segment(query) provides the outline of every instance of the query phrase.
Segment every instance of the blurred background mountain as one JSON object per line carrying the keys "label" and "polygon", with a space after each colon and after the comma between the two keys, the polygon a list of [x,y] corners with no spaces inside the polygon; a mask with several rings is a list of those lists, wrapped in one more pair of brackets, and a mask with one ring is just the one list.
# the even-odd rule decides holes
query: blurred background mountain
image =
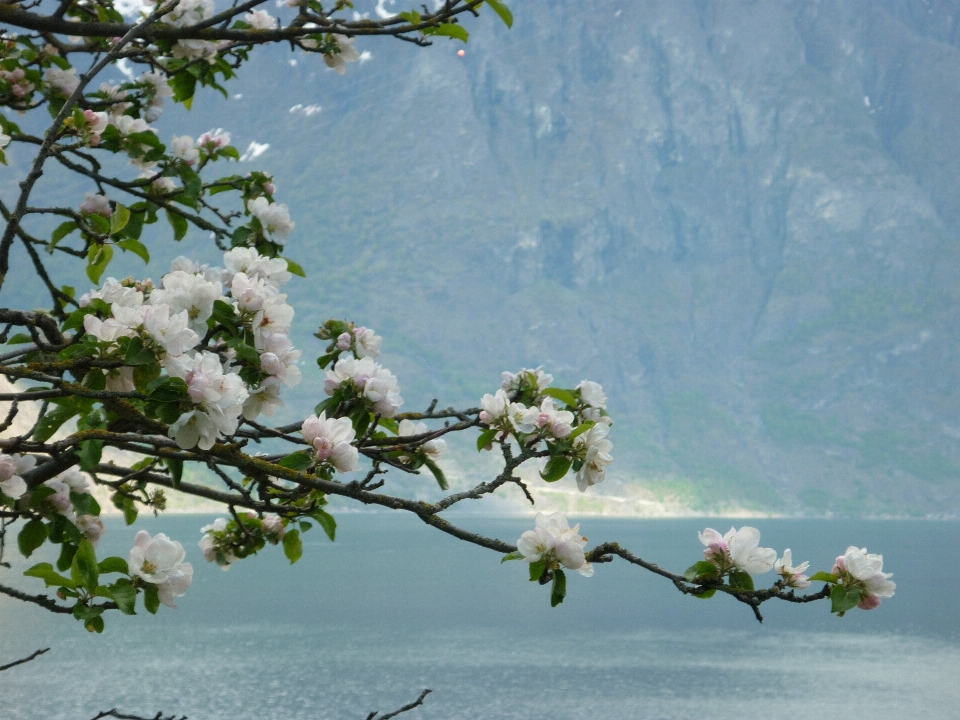
{"label": "blurred background mountain", "polygon": [[[386,337],[384,361],[400,378],[408,407],[475,403],[498,386],[500,370],[542,365],[568,387],[589,376],[605,385],[614,419],[615,462],[605,492],[711,511],[745,510],[816,514],[956,515],[960,510],[960,358],[956,344],[960,314],[960,3],[909,0],[758,2],[551,1],[513,4],[516,23],[509,31],[489,12],[468,24],[470,44],[442,41],[425,50],[390,40],[358,40],[357,48],[370,53],[341,78],[315,59],[272,46],[242,71],[227,100],[200,95],[191,114],[166,112],[160,135],[227,127],[242,152],[251,142],[270,144],[249,166],[271,170],[297,224],[287,249],[309,274],[289,287],[298,314],[295,341],[307,350],[305,368],[321,349],[311,334],[325,318],[346,316]],[[290,399],[290,415],[307,413],[323,393],[311,373]]]}

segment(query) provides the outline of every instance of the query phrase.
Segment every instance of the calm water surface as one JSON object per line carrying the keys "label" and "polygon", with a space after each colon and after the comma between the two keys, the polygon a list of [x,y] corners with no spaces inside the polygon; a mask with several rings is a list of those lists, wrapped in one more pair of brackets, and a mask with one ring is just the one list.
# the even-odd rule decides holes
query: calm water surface
{"label": "calm water surface", "polygon": [[[666,581],[619,563],[599,567],[594,578],[569,577],[567,602],[551,610],[547,589],[526,581],[524,563],[499,564],[499,556],[446,537],[411,518],[389,514],[341,515],[339,540],[331,545],[316,529],[306,536],[304,559],[290,568],[276,547],[225,572],[204,563],[195,543],[205,518],[181,516],[142,524],[183,542],[196,569],[193,586],[176,611],[163,607],[157,617],[109,616],[104,635],[88,635],[76,622],[0,598],[0,664],[48,645],[52,651],[28,665],[0,674],[5,719],[87,719],[109,707],[150,716],[160,710],[202,720],[365,718],[371,710],[394,710],[428,688],[435,690],[423,707],[403,717],[425,719],[728,719],[789,717],[960,718],[960,522],[756,520],[766,546],[793,548],[795,560],[810,559],[817,569],[829,569],[835,556],[853,543],[881,553],[899,585],[897,595],[875,611],[832,617],[826,602],[808,606],[768,603],[763,626],[745,608],[724,597],[705,601],[680,596]],[[708,523],[725,532],[730,521],[668,520],[607,520],[586,518],[580,529],[594,541],[615,540],[670,569],[681,570],[701,557],[696,532]],[[528,518],[459,517],[458,523],[512,541],[532,523]],[[100,552],[126,555],[135,532],[113,522]]]}

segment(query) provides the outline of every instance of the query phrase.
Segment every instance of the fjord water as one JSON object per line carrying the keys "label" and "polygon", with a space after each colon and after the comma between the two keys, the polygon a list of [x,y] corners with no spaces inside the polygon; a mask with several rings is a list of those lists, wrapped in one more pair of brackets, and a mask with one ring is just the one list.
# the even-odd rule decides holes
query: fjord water
{"label": "fjord water", "polygon": [[[829,569],[833,558],[853,542],[882,554],[898,585],[897,595],[872,612],[853,611],[841,619],[831,616],[826,602],[805,606],[769,603],[761,626],[747,609],[722,596],[706,601],[680,596],[668,582],[620,562],[598,567],[594,578],[569,577],[567,602],[551,610],[547,589],[526,581],[524,563],[500,564],[497,554],[451,539],[407,516],[380,514],[341,514],[338,540],[331,544],[316,529],[306,536],[304,559],[291,568],[274,547],[224,573],[204,562],[193,540],[207,518],[184,515],[142,525],[183,541],[196,570],[193,585],[176,611],[163,607],[157,617],[110,615],[103,636],[86,634],[77,622],[0,598],[0,664],[47,646],[52,651],[29,664],[0,674],[0,694],[8,720],[35,718],[85,720],[108,708],[150,716],[161,710],[199,720],[364,718],[371,710],[391,711],[415,698],[424,687],[435,690],[424,706],[408,715],[425,719],[657,719],[831,716],[955,718],[960,701],[960,576],[960,523],[913,521],[755,520],[766,546],[792,546],[795,561],[810,559],[816,569]],[[672,570],[682,570],[701,556],[696,531],[710,525],[726,531],[730,520],[632,520],[585,518],[580,529],[594,541],[614,540]],[[460,525],[512,541],[532,523],[529,518],[458,517]],[[113,521],[99,551],[125,555],[135,533]]]}

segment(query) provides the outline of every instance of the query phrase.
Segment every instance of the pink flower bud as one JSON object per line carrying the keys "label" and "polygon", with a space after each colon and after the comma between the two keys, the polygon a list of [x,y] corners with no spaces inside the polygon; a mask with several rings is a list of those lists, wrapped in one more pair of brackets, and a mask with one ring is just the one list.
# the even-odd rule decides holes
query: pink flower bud
{"label": "pink flower bud", "polygon": [[881,598],[875,595],[865,595],[858,604],[857,607],[864,610],[871,610],[880,606],[881,602]]}
{"label": "pink flower bud", "polygon": [[352,344],[353,339],[350,334],[351,333],[343,332],[337,339],[337,347],[342,350],[349,350]]}

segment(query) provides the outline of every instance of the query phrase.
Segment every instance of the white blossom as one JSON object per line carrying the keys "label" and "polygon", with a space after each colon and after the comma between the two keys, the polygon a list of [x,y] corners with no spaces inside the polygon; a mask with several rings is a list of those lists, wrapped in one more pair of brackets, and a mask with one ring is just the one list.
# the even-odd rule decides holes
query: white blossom
{"label": "white blossom", "polygon": [[7,135],[0,129],[0,150],[4,149],[9,144],[11,140],[11,136]]}
{"label": "white blossom", "polygon": [[272,333],[264,338],[260,358],[262,370],[276,378],[289,387],[295,387],[300,381],[302,377],[296,362],[303,353],[299,350],[295,349],[288,336],[282,333]]}
{"label": "white blossom", "polygon": [[375,359],[379,357],[381,351],[383,338],[370,329],[363,327],[357,327],[353,331],[356,353],[359,358],[370,357]]}
{"label": "white blossom", "polygon": [[271,536],[274,541],[281,541],[286,534],[286,530],[280,517],[275,513],[267,513],[262,519],[262,528],[264,533]]}
{"label": "white blossom", "polygon": [[200,342],[200,337],[194,330],[189,327],[189,318],[187,309],[176,313],[172,313],[169,304],[159,303],[144,308],[143,321],[144,332],[170,356],[181,356]]}
{"label": "white blossom", "polygon": [[136,536],[134,546],[130,552],[128,567],[130,574],[141,578],[145,581],[156,585],[160,601],[169,607],[176,608],[174,598],[184,596],[192,581],[193,571],[192,564],[184,562],[185,552],[180,543],[169,539],[165,534],[160,533],[153,537],[145,530],[140,530]]}
{"label": "white blossom", "polygon": [[547,567],[558,563],[587,577],[592,576],[593,572],[592,564],[586,561],[584,550],[587,539],[579,534],[579,524],[570,529],[566,515],[558,512],[547,515],[539,511],[536,516],[534,530],[526,531],[517,542],[518,551],[522,554],[525,561],[532,563],[541,560],[546,561]]}
{"label": "white blossom", "polygon": [[240,247],[232,249],[224,253],[224,261],[223,282],[231,286],[234,275],[238,273],[243,273],[251,279],[262,279],[277,289],[289,281],[293,275],[287,269],[287,261],[281,258],[270,258],[260,255],[256,249]]}
{"label": "white blossom", "polygon": [[575,418],[572,412],[557,409],[552,398],[546,397],[542,402],[535,423],[539,428],[545,428],[555,437],[561,439],[568,437],[572,432],[572,424]]}
{"label": "white blossom", "polygon": [[132,392],[136,389],[134,379],[134,368],[129,366],[118,367],[105,370],[105,390],[112,392]]}
{"label": "white blossom", "polygon": [[206,322],[212,315],[214,302],[222,297],[222,286],[220,282],[206,280],[202,275],[176,270],[164,276],[161,282],[161,287],[154,290],[149,298],[152,305],[167,304],[172,314],[187,310],[191,328],[199,334],[206,333]]}
{"label": "white blossom", "polygon": [[72,67],[65,70],[55,67],[49,67],[45,73],[45,78],[49,86],[55,89],[61,94],[65,96],[70,96],[79,85],[79,80],[76,69]]}
{"label": "white blossom", "polygon": [[481,399],[481,405],[482,409],[479,415],[479,419],[483,423],[491,426],[497,424],[499,420],[506,417],[508,408],[510,404],[509,399],[505,391],[501,389],[497,391],[495,395],[485,394]]}
{"label": "white blossom", "polygon": [[169,428],[169,435],[183,450],[198,446],[204,450],[210,449],[221,434],[230,435],[236,431],[244,401],[248,399],[248,392],[241,378],[235,373],[224,373],[218,355],[204,351],[167,360],[164,364],[170,376],[179,377],[186,382],[188,395],[198,408],[182,414]]}
{"label": "white blossom", "polygon": [[257,197],[247,202],[247,210],[260,221],[262,227],[272,240],[281,244],[289,235],[296,225],[290,218],[288,207],[284,204],[271,203],[264,197]]}
{"label": "white blossom", "polygon": [[254,30],[266,31],[276,29],[279,21],[264,10],[255,10],[245,14],[244,19],[251,27]]}
{"label": "white blossom", "polygon": [[839,576],[845,589],[860,588],[862,595],[857,607],[867,610],[874,609],[880,605],[882,598],[893,597],[897,584],[890,580],[891,574],[882,572],[883,564],[883,556],[878,554],[868,554],[866,549],[849,546],[844,555],[837,558],[832,573]]}
{"label": "white blossom", "polygon": [[83,536],[90,541],[93,546],[97,546],[101,537],[106,531],[106,527],[99,517],[91,515],[79,515],[74,522],[74,523]]}
{"label": "white blossom", "polygon": [[275,377],[268,377],[256,388],[249,389],[249,396],[244,402],[242,412],[244,418],[251,421],[256,420],[259,415],[274,416],[278,408],[285,406],[280,397],[281,381]]}
{"label": "white blossom", "polygon": [[360,60],[360,55],[353,45],[354,39],[338,34],[331,35],[337,42],[339,49],[339,53],[327,53],[323,55],[324,63],[342,76],[345,72],[347,62],[354,62]]}
{"label": "white blossom", "polygon": [[357,448],[350,444],[355,438],[355,431],[349,418],[327,418],[324,411],[318,416],[312,415],[303,422],[301,432],[304,438],[316,452],[317,459],[322,462],[329,461],[339,472],[350,472],[357,469],[359,456]]}
{"label": "white blossom", "polygon": [[589,487],[605,480],[605,467],[612,462],[611,452],[613,445],[607,436],[609,431],[606,425],[598,424],[577,437],[574,441],[574,447],[583,452],[584,448],[583,463],[577,474],[578,489],[583,493]]}
{"label": "white blossom", "polygon": [[131,337],[134,333],[126,325],[113,318],[102,320],[94,315],[86,315],[83,319],[84,329],[86,333],[95,337],[102,342],[113,342],[120,337]]}
{"label": "white blossom", "polygon": [[549,386],[553,381],[553,376],[543,371],[541,367],[534,369],[529,369],[525,368],[515,374],[505,370],[502,374],[503,380],[502,385],[502,389],[511,395],[520,389],[522,384],[535,390],[541,390]]}
{"label": "white blossom", "polygon": [[275,333],[288,334],[290,330],[294,315],[294,308],[284,302],[287,296],[283,294],[268,297],[268,301],[261,310],[256,313],[251,322],[257,349],[263,349],[266,338]]}
{"label": "white blossom", "polygon": [[[400,421],[398,431],[399,436],[421,435],[430,431],[425,423],[405,419]],[[446,442],[441,437],[428,441],[421,446],[424,452],[434,460],[442,456],[446,449]]]}
{"label": "white blossom", "polygon": [[209,131],[201,135],[197,141],[197,146],[209,152],[228,146],[231,141],[231,137],[230,133],[224,131],[220,128]]}
{"label": "white blossom", "polygon": [[127,115],[119,115],[112,119],[112,123],[117,129],[121,135],[125,136],[133,134],[152,130],[145,120],[138,118],[134,118]]}
{"label": "white blossom", "polygon": [[123,307],[136,307],[142,305],[144,297],[143,293],[134,287],[126,286],[111,276],[104,283],[100,289],[86,293],[79,300],[80,307],[86,307],[92,299],[99,299],[111,305],[117,305]]}
{"label": "white blossom", "polygon": [[792,553],[790,549],[786,549],[783,554],[782,558],[778,560],[774,564],[774,571],[782,576],[787,586],[799,589],[803,589],[810,586],[810,581],[804,573],[809,568],[809,562],[804,562],[794,568],[792,565]]}
{"label": "white blossom", "polygon": [[583,380],[576,388],[580,393],[580,397],[583,403],[590,407],[600,409],[606,409],[607,397],[601,385],[595,382],[587,380]]}
{"label": "white blossom", "polygon": [[171,53],[172,57],[176,59],[195,60],[203,60],[210,64],[214,64],[219,48],[218,43],[204,40],[190,39],[178,40],[174,46]]}
{"label": "white blossom", "polygon": [[109,218],[112,213],[109,198],[105,195],[87,192],[84,200],[79,207],[80,213],[86,215],[99,215]]}
{"label": "white blossom", "polygon": [[734,568],[750,574],[762,574],[772,570],[778,555],[774,549],[759,547],[760,533],[756,528],[746,526],[737,531],[733,528],[725,535],[721,536],[719,532],[709,527],[698,537],[706,547],[704,554],[706,561],[713,563],[723,572]]}
{"label": "white blossom", "polygon": [[32,469],[36,463],[36,457],[14,453],[6,453],[0,452],[0,490],[6,496],[15,500],[22,496],[28,489],[26,483],[20,475]]}
{"label": "white blossom", "polygon": [[199,157],[199,152],[192,137],[184,135],[185,136],[173,136],[171,146],[173,155],[181,159],[188,164],[195,164]]}
{"label": "white blossom", "polygon": [[395,376],[388,370],[379,365],[370,356],[359,359],[351,357],[341,357],[331,370],[327,368],[324,387],[327,394],[331,395],[345,382],[352,382],[373,405],[374,411],[385,417],[393,417],[398,411],[403,402]]}
{"label": "white blossom", "polygon": [[536,429],[539,412],[536,407],[528,408],[523,404],[518,402],[510,403],[507,412],[507,417],[511,426],[516,433],[527,434],[531,433]]}
{"label": "white blossom", "polygon": [[218,545],[217,539],[212,533],[221,533],[227,528],[228,522],[225,518],[217,518],[214,522],[201,528],[201,532],[205,534],[197,544],[201,549],[205,558],[209,562],[217,562],[221,569],[225,571],[229,569],[231,565],[237,558],[228,552],[224,552]]}

